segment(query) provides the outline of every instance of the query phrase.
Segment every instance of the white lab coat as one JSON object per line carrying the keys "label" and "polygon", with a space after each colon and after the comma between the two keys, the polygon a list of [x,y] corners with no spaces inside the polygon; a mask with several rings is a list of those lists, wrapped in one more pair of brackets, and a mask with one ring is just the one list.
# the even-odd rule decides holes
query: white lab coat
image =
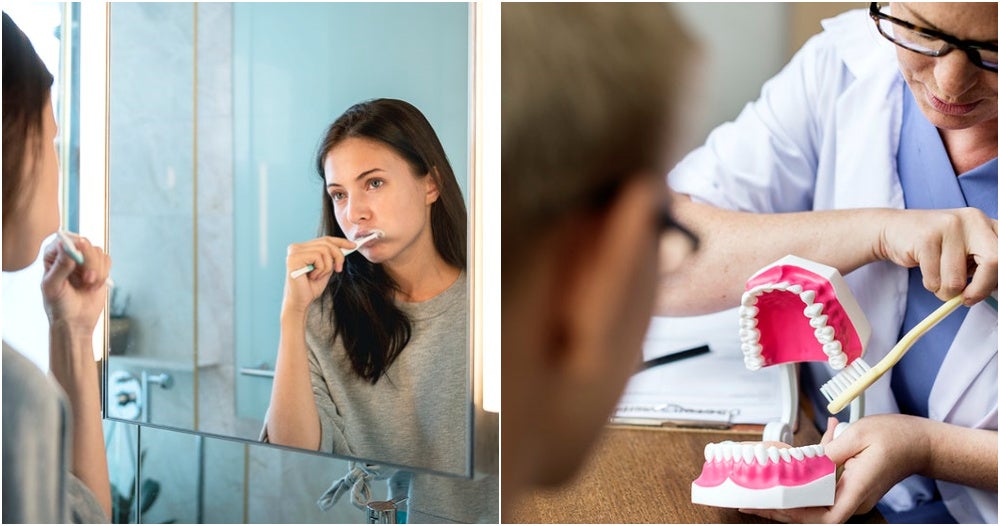
{"label": "white lab coat", "polygon": [[[736,120],[714,129],[706,144],[688,155],[669,175],[670,185],[678,192],[691,195],[693,199],[730,209],[769,213],[794,211],[875,207],[904,208],[904,197],[895,164],[902,116],[902,78],[897,67],[895,46],[879,35],[865,10],[856,10],[823,22],[824,32],[812,38],[780,73],[764,85],[760,99],[747,105]],[[982,302],[970,310],[945,358],[930,395],[930,418],[967,427],[997,430],[997,312]],[[884,261],[866,265],[845,277],[874,330],[864,359],[874,365],[895,344],[903,320],[908,283],[907,270]],[[997,523],[997,493],[937,481],[947,508],[958,521]],[[867,414],[899,412],[890,389],[891,370],[867,391]],[[912,497],[903,485],[896,485],[882,501],[897,510],[910,509]]]}

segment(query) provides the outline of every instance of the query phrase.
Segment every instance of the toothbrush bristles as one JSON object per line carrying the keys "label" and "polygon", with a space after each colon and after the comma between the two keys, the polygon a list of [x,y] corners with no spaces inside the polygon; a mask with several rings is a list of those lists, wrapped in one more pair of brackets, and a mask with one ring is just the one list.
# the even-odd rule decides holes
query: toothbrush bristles
{"label": "toothbrush bristles", "polygon": [[820,390],[824,397],[830,402],[834,401],[839,395],[847,390],[865,374],[872,368],[862,359],[858,358],[842,371],[821,386]]}

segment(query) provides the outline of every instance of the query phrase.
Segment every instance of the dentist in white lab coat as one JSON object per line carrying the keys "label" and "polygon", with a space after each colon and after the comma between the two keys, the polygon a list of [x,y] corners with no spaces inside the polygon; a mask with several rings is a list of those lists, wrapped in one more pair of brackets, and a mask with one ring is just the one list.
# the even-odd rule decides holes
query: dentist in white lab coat
{"label": "dentist in white lab coat", "polygon": [[[834,441],[824,436],[828,456],[844,468],[833,507],[746,511],[785,522],[842,522],[877,505],[889,522],[997,522],[997,197],[997,4],[891,4],[850,12],[823,22],[824,32],[810,40],[737,119],[714,130],[704,146],[689,154],[669,175],[678,217],[701,237],[701,249],[689,262],[687,271],[662,278],[661,315],[696,314],[737,306],[746,279],[757,269],[789,253],[833,265],[843,273],[874,329],[865,358],[872,365],[885,356],[920,311],[961,292],[966,308],[955,314],[951,329],[937,328],[927,350],[916,348],[867,391],[867,415]],[[836,372],[824,364],[810,364],[803,377],[806,392],[815,391],[817,411],[826,411],[817,388]]]}

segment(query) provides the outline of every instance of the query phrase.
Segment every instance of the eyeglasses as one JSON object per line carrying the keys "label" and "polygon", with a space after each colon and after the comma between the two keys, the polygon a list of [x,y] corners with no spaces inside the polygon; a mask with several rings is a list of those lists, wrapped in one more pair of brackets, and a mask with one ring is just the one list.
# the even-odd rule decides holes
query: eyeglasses
{"label": "eyeglasses", "polygon": [[[655,225],[658,232],[659,243],[660,271],[668,273],[678,269],[686,260],[688,256],[697,251],[700,242],[698,236],[683,225],[676,221],[665,201],[665,205],[661,207],[654,217]],[[626,177],[609,180],[596,191],[591,191],[589,199],[584,200],[585,205],[580,208],[584,210],[602,210],[609,206],[620,192]]]}
{"label": "eyeglasses", "polygon": [[998,49],[996,43],[967,40],[962,40],[938,31],[921,27],[906,21],[881,12],[879,2],[871,2],[869,10],[869,15],[875,22],[880,33],[888,40],[905,49],[928,56],[940,57],[956,49],[963,51],[974,65],[989,71],[997,72],[998,56]]}
{"label": "eyeglasses", "polygon": [[698,236],[683,225],[677,222],[669,211],[662,209],[659,215],[658,227],[660,234],[660,268],[662,272],[672,272],[680,267],[684,263],[688,256],[697,251],[700,242]]}

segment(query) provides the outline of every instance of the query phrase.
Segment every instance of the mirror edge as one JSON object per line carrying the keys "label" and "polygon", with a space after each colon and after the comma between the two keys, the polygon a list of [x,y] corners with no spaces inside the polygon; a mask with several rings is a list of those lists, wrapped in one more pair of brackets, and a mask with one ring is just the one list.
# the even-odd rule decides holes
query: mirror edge
{"label": "mirror edge", "polygon": [[[108,243],[108,210],[107,203],[108,181],[108,136],[110,115],[108,110],[110,58],[110,6],[108,1],[81,3],[80,25],[88,30],[80,32],[80,161],[79,204],[79,234],[93,240],[100,240],[100,245],[110,254]],[[109,326],[106,315],[108,311],[106,299],[105,308],[100,317],[93,338],[94,358],[101,361],[101,408],[102,418],[107,418],[107,342]]]}
{"label": "mirror edge", "polygon": [[472,269],[473,275],[471,301],[472,322],[470,331],[473,349],[473,421],[471,472],[499,474],[499,413],[490,409],[491,402],[487,400],[493,387],[487,384],[498,382],[499,371],[494,371],[486,365],[495,365],[486,355],[494,346],[487,347],[484,337],[484,330],[486,323],[484,308],[484,218],[483,165],[484,141],[483,68],[484,46],[483,19],[483,4],[474,1],[470,6],[470,105],[472,144],[470,148],[470,199],[472,211],[472,239],[470,250],[473,261]]}

